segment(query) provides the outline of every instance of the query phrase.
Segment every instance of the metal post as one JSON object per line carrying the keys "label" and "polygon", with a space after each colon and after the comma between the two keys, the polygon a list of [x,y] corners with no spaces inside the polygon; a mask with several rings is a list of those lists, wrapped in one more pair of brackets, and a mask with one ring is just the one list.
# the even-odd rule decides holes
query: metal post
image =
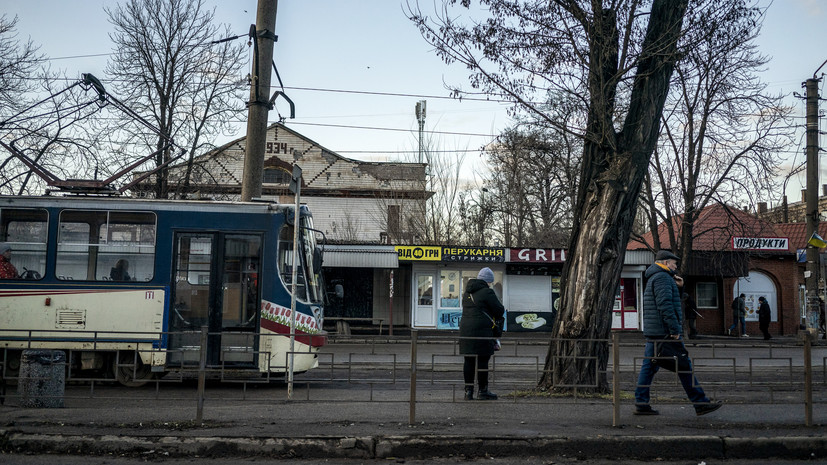
{"label": "metal post", "polygon": [[252,72],[252,82],[248,107],[248,118],[241,197],[241,201],[249,201],[253,198],[261,196],[262,186],[264,152],[266,143],[270,88],[274,43],[276,41],[275,30],[277,7],[277,0],[258,0],[257,14],[255,27],[257,51]]}
{"label": "metal post", "polygon": [[416,404],[416,392],[417,370],[417,346],[418,330],[412,328],[411,333],[411,363],[410,386],[409,415],[409,424],[415,424]]}
{"label": "metal post", "polygon": [[803,333],[804,341],[804,371],[805,377],[804,381],[805,411],[805,426],[813,426],[813,409],[812,386],[813,377],[812,376],[812,363],[811,340],[812,334],[808,331]]}
{"label": "metal post", "polygon": [[395,271],[391,270],[389,280],[389,330],[388,335],[393,337],[393,308],[394,286],[394,272]]}
{"label": "metal post", "polygon": [[[289,352],[288,377],[288,399],[292,398],[293,391],[294,363],[295,330],[296,318],[297,269],[300,256],[299,246],[298,242],[300,226],[300,186],[301,188],[300,170],[298,170],[299,178],[296,186],[294,220],[293,257],[291,295],[291,310],[290,329]],[[294,172],[298,171],[294,169]]]}
{"label": "metal post", "polygon": [[613,362],[612,372],[613,376],[612,385],[613,427],[618,427],[620,424],[620,371],[619,367],[620,363],[619,347],[620,338],[619,332],[616,331],[612,333],[612,364]]}
{"label": "metal post", "polygon": [[200,345],[200,356],[197,393],[197,413],[196,422],[201,423],[203,419],[203,410],[205,386],[205,375],[207,356],[208,328],[207,326],[201,326]]}

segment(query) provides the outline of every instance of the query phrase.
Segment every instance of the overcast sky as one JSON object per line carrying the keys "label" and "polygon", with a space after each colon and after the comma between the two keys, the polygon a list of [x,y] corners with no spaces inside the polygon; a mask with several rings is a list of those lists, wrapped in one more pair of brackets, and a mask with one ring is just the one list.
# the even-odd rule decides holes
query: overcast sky
{"label": "overcast sky", "polygon": [[[417,101],[427,100],[426,129],[446,133],[439,136],[445,149],[469,149],[468,163],[479,159],[476,149],[491,141],[494,135],[509,124],[505,105],[495,102],[457,101],[449,98],[444,82],[468,87],[466,70],[459,66],[446,66],[431,50],[412,23],[408,21],[398,0],[279,0],[277,13],[275,61],[288,95],[295,102],[297,118],[285,123],[324,147],[351,158],[371,160],[402,159],[400,152],[416,149],[414,108]],[[104,66],[112,47],[108,35],[112,30],[102,6],[115,6],[116,1],[90,0],[2,0],[1,14],[19,17],[18,31],[22,38],[30,37],[52,61],[51,66],[65,70],[71,77],[90,72],[105,81]],[[804,105],[792,96],[792,92],[804,93],[800,86],[827,58],[821,35],[827,14],[827,2],[816,0],[776,0],[771,4],[758,45],[761,52],[773,57],[763,77],[773,91],[786,93],[796,109],[797,123],[803,125]],[[257,0],[206,0],[208,7],[215,7],[219,21],[230,25],[235,34],[245,34],[255,19]],[[800,183],[789,187],[790,201],[799,200]],[[283,103],[277,109],[286,117],[289,108]],[[803,153],[803,135],[799,146],[790,150]],[[429,7],[434,0],[424,0],[423,5]],[[273,122],[279,114],[271,112]],[[827,64],[819,73],[827,71]]]}

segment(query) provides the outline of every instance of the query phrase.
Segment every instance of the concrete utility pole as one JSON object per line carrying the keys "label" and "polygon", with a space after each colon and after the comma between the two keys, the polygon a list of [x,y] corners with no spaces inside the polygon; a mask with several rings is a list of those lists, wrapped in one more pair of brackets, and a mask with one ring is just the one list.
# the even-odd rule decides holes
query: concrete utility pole
{"label": "concrete utility pole", "polygon": [[418,163],[423,163],[424,147],[424,129],[426,114],[426,100],[422,100],[416,103],[415,112],[418,121],[419,131],[419,146]]}
{"label": "concrete utility pole", "polygon": [[257,15],[255,27],[257,46],[257,51],[251,73],[252,79],[250,95],[250,100],[248,104],[248,117],[241,200],[246,201],[261,196],[262,188],[263,164],[269,108],[268,101],[270,94],[271,71],[273,59],[274,44],[276,40],[275,29],[277,6],[278,0],[258,0]]}
{"label": "concrete utility pole", "polygon": [[[804,84],[806,91],[806,161],[807,165],[806,172],[806,232],[808,239],[818,230],[819,220],[818,204],[819,184],[818,180],[819,162],[818,156],[819,148],[818,99],[819,101],[818,86],[819,80],[814,75],[813,79],[808,79]],[[819,254],[819,249],[809,243],[806,248],[806,261],[805,284],[807,299],[805,321],[812,311],[818,312]]]}

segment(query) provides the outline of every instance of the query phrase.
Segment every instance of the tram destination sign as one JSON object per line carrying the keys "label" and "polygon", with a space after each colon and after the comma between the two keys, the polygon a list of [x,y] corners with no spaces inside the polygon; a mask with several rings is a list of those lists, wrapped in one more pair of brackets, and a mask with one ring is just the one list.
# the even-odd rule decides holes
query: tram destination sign
{"label": "tram destination sign", "polygon": [[760,250],[787,251],[789,248],[789,239],[787,238],[737,237],[732,237],[732,248],[738,250]]}

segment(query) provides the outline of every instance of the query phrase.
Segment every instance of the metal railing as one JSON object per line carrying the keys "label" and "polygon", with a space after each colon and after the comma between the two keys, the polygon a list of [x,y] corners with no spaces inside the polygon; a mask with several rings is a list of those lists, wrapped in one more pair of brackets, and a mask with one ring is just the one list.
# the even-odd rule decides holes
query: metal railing
{"label": "metal railing", "polygon": [[[111,354],[113,341],[140,337],[135,333],[84,332],[84,346],[66,350],[66,399],[110,398],[125,402],[152,399],[192,401],[195,389],[196,418],[199,422],[206,407],[223,403],[241,401],[408,403],[410,424],[416,422],[417,405],[429,403],[450,403],[462,401],[464,390],[462,371],[464,356],[459,353],[458,335],[421,335],[414,329],[409,337],[370,336],[342,337],[318,350],[318,367],[294,376],[296,391],[290,399],[285,396],[283,371],[288,367],[289,353],[271,361],[267,353],[252,349],[225,348],[218,359],[267,359],[269,371],[241,367],[227,362],[208,364],[208,341],[221,337],[222,333],[188,332],[189,336],[198,335],[198,344],[165,355],[180,362],[167,364],[161,377],[149,380],[143,388],[127,388],[119,386],[111,370],[124,370],[137,378],[142,372],[141,353],[161,351],[162,342],[179,333],[163,332],[139,336],[152,348],[134,348],[113,361],[112,369],[105,368],[96,373],[79,369],[78,361],[94,361],[89,353]],[[813,405],[827,403],[827,347],[805,338],[779,342],[708,340],[701,342],[687,341],[693,362],[693,371],[710,397],[729,403],[801,405],[802,424],[813,425]],[[553,403],[604,402],[612,414],[612,425],[620,425],[621,406],[630,405],[644,355],[641,341],[623,342],[616,332],[611,339],[591,341],[568,340],[574,347],[590,342],[605,344],[609,354],[604,368],[594,359],[593,371],[582,378],[602,381],[609,389],[601,396],[595,396],[595,381],[566,384],[567,396],[551,395],[548,391],[537,389],[538,382],[546,373],[546,357],[550,340],[522,339],[517,335],[507,335],[489,364],[490,388],[500,393],[501,401],[517,403]],[[57,347],[63,341],[78,337],[78,331],[50,331],[49,338],[32,331],[0,338],[0,348],[25,341],[26,348]],[[654,400],[660,403],[685,403],[685,395],[676,373],[660,373],[652,383]],[[4,385],[17,381],[14,352],[6,350],[1,360]],[[283,335],[248,333],[264,348],[263,340],[287,337]],[[11,388],[5,395],[7,404],[14,405],[17,396]],[[590,357],[576,349],[564,358]],[[273,388],[250,390],[250,385],[266,385]],[[295,354],[308,356],[308,349]],[[552,358],[553,363],[560,363],[562,358]]]}

